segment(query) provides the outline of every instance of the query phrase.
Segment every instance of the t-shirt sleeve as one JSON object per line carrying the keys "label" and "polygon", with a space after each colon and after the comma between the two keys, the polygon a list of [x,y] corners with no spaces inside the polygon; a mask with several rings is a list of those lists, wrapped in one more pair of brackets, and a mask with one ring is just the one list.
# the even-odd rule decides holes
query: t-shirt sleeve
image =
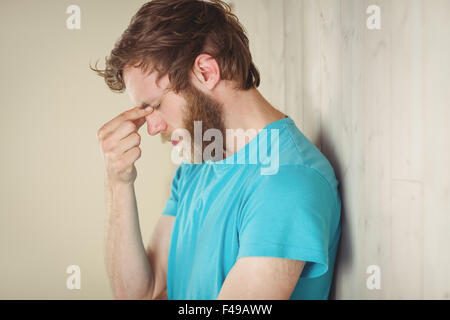
{"label": "t-shirt sleeve", "polygon": [[301,274],[301,278],[312,278],[320,276],[328,271],[328,249],[339,220],[334,193],[328,181],[315,169],[301,165],[280,166],[278,173],[274,175],[263,175],[257,178],[243,203],[239,224],[239,250],[237,258],[248,256],[276,257],[306,261],[305,265]]}
{"label": "t-shirt sleeve", "polygon": [[166,201],[166,205],[162,213],[163,214],[167,215],[176,216],[177,212],[179,197],[179,190],[181,182],[181,180],[182,166],[180,165],[177,169],[172,180],[171,187],[171,193],[170,198]]}

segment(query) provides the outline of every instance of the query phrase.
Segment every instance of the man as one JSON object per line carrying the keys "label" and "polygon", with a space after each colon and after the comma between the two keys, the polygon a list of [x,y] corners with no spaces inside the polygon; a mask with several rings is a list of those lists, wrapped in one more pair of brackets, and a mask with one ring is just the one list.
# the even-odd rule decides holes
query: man
{"label": "man", "polygon": [[[106,238],[106,263],[114,295],[117,299],[327,299],[340,235],[340,215],[341,203],[333,168],[320,151],[301,133],[292,119],[275,108],[258,92],[259,74],[252,60],[244,30],[228,5],[220,0],[205,1],[193,0],[156,0],[143,4],[107,59],[105,70],[94,69],[114,91],[127,92],[136,106],[101,126],[98,135],[106,165],[105,185],[107,198],[108,218]],[[148,247],[144,248],[140,234],[134,186],[137,174],[134,163],[141,155],[139,129],[146,122],[149,135],[160,134],[163,141],[171,141],[185,157],[172,180],[171,196],[154,230]],[[207,146],[211,138],[204,138],[212,132],[216,143],[213,153]],[[246,133],[242,144],[242,131]]]}

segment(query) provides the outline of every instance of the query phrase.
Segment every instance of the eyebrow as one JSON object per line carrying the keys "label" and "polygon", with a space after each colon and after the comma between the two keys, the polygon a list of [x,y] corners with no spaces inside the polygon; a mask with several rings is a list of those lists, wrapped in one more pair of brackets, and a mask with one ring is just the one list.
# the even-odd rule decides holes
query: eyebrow
{"label": "eyebrow", "polygon": [[140,108],[144,108],[150,106],[152,106],[152,108],[156,108],[158,106],[158,102],[159,101],[155,100],[155,103],[152,105],[146,102],[142,102],[140,106],[138,107]]}

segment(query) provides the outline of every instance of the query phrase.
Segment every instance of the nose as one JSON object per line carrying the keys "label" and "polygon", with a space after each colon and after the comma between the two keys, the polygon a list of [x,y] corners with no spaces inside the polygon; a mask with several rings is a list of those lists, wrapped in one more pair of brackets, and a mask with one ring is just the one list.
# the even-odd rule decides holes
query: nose
{"label": "nose", "polygon": [[153,113],[146,117],[146,119],[148,127],[148,131],[150,135],[155,135],[167,129],[167,125],[165,121],[160,117],[154,113]]}

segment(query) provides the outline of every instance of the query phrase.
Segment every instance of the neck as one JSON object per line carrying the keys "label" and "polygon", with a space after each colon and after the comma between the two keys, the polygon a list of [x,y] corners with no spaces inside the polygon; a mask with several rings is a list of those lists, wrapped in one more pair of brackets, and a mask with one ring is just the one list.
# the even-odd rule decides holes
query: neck
{"label": "neck", "polygon": [[234,91],[225,95],[228,98],[222,99],[224,108],[223,110],[224,124],[226,129],[233,129],[236,134],[238,129],[244,130],[244,137],[240,139],[236,139],[238,143],[235,143],[233,138],[226,141],[226,158],[234,154],[258,134],[260,130],[269,124],[278,120],[285,118],[285,114],[281,112],[271,105],[261,94],[257,89],[251,89],[246,91]]}

